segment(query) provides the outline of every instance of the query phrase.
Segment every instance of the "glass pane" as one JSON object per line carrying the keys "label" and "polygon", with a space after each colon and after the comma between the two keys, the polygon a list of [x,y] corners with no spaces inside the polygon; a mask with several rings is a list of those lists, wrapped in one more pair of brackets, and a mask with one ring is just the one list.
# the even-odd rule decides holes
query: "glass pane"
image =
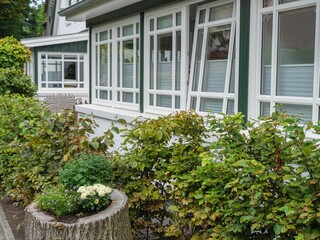
{"label": "glass pane", "polygon": [[106,44],[102,45],[100,45],[100,78],[99,85],[102,86],[108,86],[108,45]]}
{"label": "glass pane", "polygon": [[192,91],[198,91],[198,87],[200,74],[200,69],[202,53],[203,39],[204,34],[204,30],[202,29],[201,28],[198,32],[197,42],[195,58],[194,74],[193,79]]}
{"label": "glass pane", "polygon": [[[230,77],[230,81],[229,88],[228,92],[231,93],[235,93],[235,60],[236,62],[235,55],[236,49],[236,45],[234,42],[234,45],[232,55],[232,61]],[[236,39],[236,35],[235,34],[234,39]]]}
{"label": "glass pane", "polygon": [[176,71],[175,78],[176,76],[175,86],[175,90],[178,91],[181,89],[181,55],[181,33],[180,31],[176,33]]}
{"label": "glass pane", "polygon": [[108,100],[108,91],[104,90],[100,90],[100,99]]}
{"label": "glass pane", "polygon": [[46,63],[47,62],[43,61],[41,63],[41,81],[46,81]]}
{"label": "glass pane", "polygon": [[301,9],[284,12],[279,14],[279,41],[277,74],[278,78],[277,85],[277,96],[288,96],[313,97],[314,58],[315,36],[316,7],[309,7]]}
{"label": "glass pane", "polygon": [[62,84],[54,83],[49,83],[48,86],[48,88],[62,88]]}
{"label": "glass pane", "polygon": [[172,106],[172,96],[168,95],[157,95],[156,98],[156,106],[161,107],[171,108]]}
{"label": "glass pane", "polygon": [[77,81],[77,62],[64,62],[64,77],[65,81]]}
{"label": "glass pane", "polygon": [[109,95],[111,97],[109,97],[111,101],[112,99],[112,91],[109,91]]}
{"label": "glass pane", "polygon": [[162,90],[171,90],[172,88],[172,52],[173,48],[172,43],[173,36],[172,38],[172,33],[167,33],[169,34],[163,34],[158,36],[158,61],[157,68],[158,66],[157,73],[157,89]]}
{"label": "glass pane", "polygon": [[100,32],[100,41],[108,40],[108,31],[103,31],[105,32]]}
{"label": "glass pane", "polygon": [[202,90],[204,92],[224,92],[227,66],[229,47],[230,35],[230,31],[231,25],[216,27],[208,29],[208,35],[206,53],[206,57]]}
{"label": "glass pane", "polygon": [[76,83],[65,83],[64,86],[64,88],[77,88],[78,86],[78,84]]}
{"label": "glass pane", "polygon": [[80,88],[84,88],[84,84],[80,84]]}
{"label": "glass pane", "polygon": [[58,55],[50,54],[48,55],[48,59],[62,59],[62,55]]}
{"label": "glass pane", "polygon": [[227,102],[227,109],[226,113],[229,114],[234,114],[234,100],[230,99],[228,99]]}
{"label": "glass pane", "polygon": [[180,96],[175,96],[175,109],[180,109]]}
{"label": "glass pane", "polygon": [[155,95],[151,94],[149,96],[149,105],[152,106],[154,105],[154,96]]}
{"label": "glass pane", "polygon": [[200,105],[200,111],[205,112],[221,113],[222,112],[223,100],[221,99],[202,98],[201,98]]}
{"label": "glass pane", "polygon": [[197,97],[191,97],[190,109],[192,109],[196,110],[197,102]]}
{"label": "glass pane", "polygon": [[129,36],[134,34],[134,28],[132,23],[131,25],[123,26],[123,34],[122,32],[123,36]]}
{"label": "glass pane", "polygon": [[82,55],[80,55],[79,58],[80,60],[84,60],[84,56]]}
{"label": "glass pane", "polygon": [[120,38],[121,36],[121,31],[119,26],[117,29],[117,37]]}
{"label": "glass pane", "polygon": [[199,16],[199,24],[201,24],[205,22],[206,14],[206,9],[204,9],[200,11]]}
{"label": "glass pane", "polygon": [[301,105],[287,104],[282,104],[282,111],[283,111],[291,115],[298,115],[301,117],[301,121],[304,122],[312,121],[312,106]]}
{"label": "glass pane", "polygon": [[60,61],[56,61],[52,62],[48,62],[48,81],[54,81],[52,82],[62,81],[62,62]]}
{"label": "glass pane", "polygon": [[42,83],[41,86],[42,88],[46,88],[46,84],[44,83]]}
{"label": "glass pane", "polygon": [[264,15],[262,18],[262,42],[261,73],[261,86],[260,93],[263,95],[270,95],[271,93],[271,70],[272,48],[272,40],[273,18],[273,14],[267,14],[269,15]]}
{"label": "glass pane", "polygon": [[150,22],[150,31],[153,31],[154,29],[154,19],[151,19]]}
{"label": "glass pane", "polygon": [[266,7],[273,6],[273,0],[262,0],[263,2],[263,7]]}
{"label": "glass pane", "polygon": [[268,102],[261,102],[260,105],[260,116],[264,116],[263,117],[271,115],[270,114],[270,103]]}
{"label": "glass pane", "polygon": [[139,34],[140,30],[140,24],[138,23],[136,23],[136,34]]}
{"label": "glass pane", "polygon": [[136,39],[136,84],[135,88],[139,88],[140,84],[140,54],[139,39]]}
{"label": "glass pane", "polygon": [[154,87],[154,63],[155,65],[154,60],[154,38],[152,35],[150,38],[150,75],[149,79],[150,77],[149,89],[153,89]]}
{"label": "glass pane", "polygon": [[78,56],[72,55],[65,55],[64,58],[66,60],[77,60],[78,58]]}
{"label": "glass pane", "polygon": [[298,0],[279,0],[279,4],[289,3],[291,2],[300,1]]}
{"label": "glass pane", "polygon": [[133,44],[133,40],[128,40],[130,41],[124,41],[123,44],[123,74],[122,72],[123,79],[122,86],[126,88],[133,88],[134,72],[134,65],[133,61],[134,53]]}
{"label": "glass pane", "polygon": [[133,93],[127,92],[123,92],[122,97],[123,97],[122,101],[125,102],[129,103],[133,103]]}
{"label": "glass pane", "polygon": [[121,92],[117,91],[117,101],[120,101],[120,93]]}
{"label": "glass pane", "polygon": [[121,87],[120,82],[121,84],[121,77],[120,73],[121,63],[121,44],[119,41],[117,44],[117,87]]}
{"label": "glass pane", "polygon": [[228,3],[230,4],[227,4],[211,8],[210,10],[209,21],[215,21],[224,19],[229,18],[231,18],[233,14],[233,3]]}
{"label": "glass pane", "polygon": [[181,12],[177,12],[179,13],[176,13],[176,26],[180,26],[181,24]]}
{"label": "glass pane", "polygon": [[161,17],[160,16],[157,20],[157,29],[162,29],[170,27],[174,26],[173,25],[173,18],[172,14],[169,15]]}
{"label": "glass pane", "polygon": [[112,28],[110,31],[110,39],[112,39]]}
{"label": "glass pane", "polygon": [[139,104],[139,95],[140,94],[136,93],[136,104]]}

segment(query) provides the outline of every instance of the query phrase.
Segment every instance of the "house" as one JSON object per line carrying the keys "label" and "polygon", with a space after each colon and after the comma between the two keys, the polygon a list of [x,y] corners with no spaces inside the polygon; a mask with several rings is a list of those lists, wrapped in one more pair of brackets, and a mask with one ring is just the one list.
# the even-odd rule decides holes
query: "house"
{"label": "house", "polygon": [[117,116],[130,120],[138,116],[157,116],[191,108],[200,113],[212,112],[217,113],[243,112],[248,118],[256,118],[261,115],[269,115],[278,103],[282,104],[282,108],[292,114],[301,114],[304,121],[319,121],[319,101],[320,13],[320,0],[167,0],[82,0],[64,9],[58,13],[69,21],[85,21],[89,31],[89,104],[77,106],[77,110],[82,113],[93,113],[105,127]]}
{"label": "house", "polygon": [[85,22],[76,22],[66,21],[64,17],[59,16],[58,13],[61,9],[68,7],[71,1],[67,0],[45,0],[45,12],[47,17],[47,21],[44,25],[44,36],[21,40],[22,43],[31,49],[32,53],[31,61],[27,67],[27,74],[31,76],[33,80],[38,86],[38,95],[40,99],[53,94],[71,94],[78,98],[82,98],[83,101],[88,100],[89,82],[89,70],[87,66],[89,65],[88,53],[87,55],[89,34]]}

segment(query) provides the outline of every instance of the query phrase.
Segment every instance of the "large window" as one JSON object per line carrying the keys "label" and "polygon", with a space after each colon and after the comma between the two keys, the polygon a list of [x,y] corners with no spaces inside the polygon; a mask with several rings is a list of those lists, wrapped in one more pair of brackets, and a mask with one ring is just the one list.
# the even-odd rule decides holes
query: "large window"
{"label": "large window", "polygon": [[84,73],[84,66],[85,58],[84,54],[77,54],[69,53],[71,54],[63,53],[65,54],[51,53],[39,53],[40,61],[40,83],[39,85],[40,89],[81,89],[85,88]]}
{"label": "large window", "polygon": [[319,80],[317,72],[317,64],[318,60],[315,54],[318,44],[316,40],[316,9],[319,2],[315,0],[306,2],[301,0],[274,0],[272,1],[260,0],[257,6],[259,10],[259,24],[258,28],[260,33],[258,40],[261,44],[257,46],[259,49],[260,69],[257,75],[260,80],[257,87],[258,93],[257,115],[269,115],[278,106],[289,113],[302,115],[303,121],[319,121]]}
{"label": "large window", "polygon": [[94,63],[96,70],[94,74],[95,82],[93,90],[94,102],[118,107],[131,108],[137,110],[139,105],[139,95],[140,63],[139,48],[140,44],[139,39],[140,24],[136,18],[131,21],[127,21],[122,23],[118,23],[96,30],[93,34],[95,41],[94,47],[95,59]]}
{"label": "large window", "polygon": [[229,113],[233,113],[235,109],[235,71],[236,27],[236,7],[234,1],[219,1],[214,4],[206,5],[198,7],[195,28],[195,37],[193,51],[193,56],[191,68],[191,82],[188,102],[190,107],[200,112]]}

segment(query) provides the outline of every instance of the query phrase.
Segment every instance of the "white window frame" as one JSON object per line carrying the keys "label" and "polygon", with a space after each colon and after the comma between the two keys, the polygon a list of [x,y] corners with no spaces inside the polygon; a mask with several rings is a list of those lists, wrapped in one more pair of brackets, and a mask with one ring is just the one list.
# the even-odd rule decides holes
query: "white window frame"
{"label": "white window frame", "polygon": [[[117,92],[133,92],[134,94],[139,93],[139,86],[136,86],[136,59],[134,62],[134,88],[125,88],[117,86],[118,78],[118,69],[121,73],[122,63],[118,67],[118,43],[122,45],[123,41],[128,40],[134,40],[134,48],[136,48],[136,41],[140,36],[136,30],[137,22],[140,27],[140,20],[139,16],[133,16],[135,17],[127,18],[124,20],[115,22],[98,27],[94,28],[91,35],[93,44],[92,45],[92,91],[92,103],[94,104],[106,106],[112,108],[121,108],[130,110],[135,111],[139,111],[139,106],[136,102],[132,103],[124,102],[117,100]],[[100,51],[99,46],[104,44],[108,44],[108,86],[97,86],[96,82],[99,82],[100,76]],[[135,25],[134,26],[134,34],[129,36],[122,36],[118,37],[117,32],[119,27],[122,31],[122,27],[126,26],[131,24]],[[101,99],[96,97],[96,91],[101,91],[99,90],[104,90],[108,91],[108,100]],[[99,39],[100,33],[108,30],[108,40],[100,41],[95,39]],[[110,39],[110,30],[112,33],[112,39]],[[136,51],[134,51],[134,58],[136,58]],[[97,47],[98,51],[95,51]],[[112,53],[110,56],[110,50]],[[120,78],[120,83],[122,80]]]}
{"label": "white window frame", "polygon": [[[184,21],[188,14],[186,4],[177,4],[162,8],[159,10],[147,12],[145,18],[145,30],[144,35],[145,41],[145,53],[144,62],[145,60],[144,77],[145,81],[144,88],[144,100],[145,112],[164,115],[182,109],[186,109],[187,80],[189,60],[188,59],[188,51],[185,51],[189,45],[188,37],[189,31],[187,31],[188,24]],[[167,33],[172,33],[173,40],[172,59],[173,66],[172,77],[172,85],[171,90],[157,90],[156,87],[158,54],[156,50],[157,42],[157,36]],[[180,31],[181,35],[181,60],[180,67],[181,65],[180,80],[180,90],[175,90],[175,80],[176,58],[176,32]],[[156,106],[156,95],[170,95],[172,99],[172,107],[170,108],[160,107]],[[160,29],[156,29],[157,25],[157,19],[166,16],[171,14],[173,17],[173,26],[171,27]],[[154,84],[153,89],[150,89],[150,68],[151,70],[150,39],[152,35],[154,38],[154,53],[153,57],[154,61],[154,71],[153,76]],[[176,27],[176,13],[181,12],[181,24]],[[180,97],[180,109],[175,109],[175,98],[176,96]],[[150,31],[150,20],[154,18],[154,27],[153,31]],[[154,106],[150,106],[150,94],[153,94]]]}
{"label": "white window frame", "polygon": [[[88,78],[87,57],[87,53],[61,52],[38,52],[38,87],[38,91],[42,93],[71,93],[88,92]],[[42,65],[42,61],[45,60],[46,66],[48,66],[48,55],[60,55],[62,59],[56,59],[62,63],[61,70],[62,74],[61,78],[61,82],[48,81],[48,67],[47,67],[45,72],[46,76],[46,81],[42,81],[42,75],[41,77],[42,69],[41,71]],[[64,62],[77,62],[77,74],[78,78],[75,82],[71,82],[65,81],[64,76]],[[76,88],[68,88],[64,87],[64,83],[75,83],[79,86]],[[80,81],[80,63],[83,63],[83,82]],[[57,88],[48,87],[48,84],[53,83],[62,84],[61,88],[57,87]],[[76,56],[77,58],[76,60],[70,59],[65,59],[64,60],[65,56]],[[42,55],[44,55],[47,57],[44,59],[42,59]],[[84,84],[82,88],[79,87],[80,84]],[[42,87],[42,84],[46,84],[46,87]],[[79,58],[83,55],[83,59]]]}
{"label": "white window frame", "polygon": [[[248,114],[250,118],[256,118],[260,116],[260,103],[263,102],[270,103],[270,113],[273,112],[276,104],[292,104],[306,106],[304,105],[312,106],[312,121],[317,122],[319,119],[319,109],[320,105],[319,90],[320,69],[319,67],[320,59],[319,46],[320,34],[319,30],[320,24],[320,0],[303,0],[282,4],[278,4],[278,0],[276,0],[273,6],[263,8],[261,0],[251,0],[251,19],[250,32],[258,34],[251,34],[250,39],[250,60],[249,64],[250,68],[249,79],[249,99]],[[316,19],[314,63],[313,92],[313,97],[276,96],[276,83],[277,79],[276,72],[277,65],[278,33],[279,13],[302,8],[316,6]],[[271,91],[270,95],[261,95],[260,92],[261,85],[262,43],[262,16],[269,13],[273,13],[272,46],[272,55],[271,64],[272,68],[271,77]]]}
{"label": "white window frame", "polygon": [[[230,3],[234,3],[233,8],[233,16],[230,18],[220,20],[212,22],[209,22],[209,14],[206,14],[206,18],[205,23],[196,22],[195,27],[195,31],[193,43],[192,54],[191,68],[189,84],[188,97],[188,102],[187,104],[188,110],[191,106],[191,98],[195,97],[197,99],[196,104],[196,110],[197,112],[205,114],[205,112],[201,112],[200,109],[201,98],[206,98],[219,99],[223,100],[222,110],[223,114],[227,112],[227,108],[228,100],[234,100],[234,112],[238,112],[238,99],[239,73],[238,69],[239,63],[239,40],[240,30],[239,32],[240,1],[229,0],[227,1],[217,1],[213,3],[209,3],[198,7],[197,13],[196,20],[199,20],[199,14],[201,10],[208,9],[216,7]],[[226,76],[225,83],[224,92],[219,93],[209,92],[202,92],[201,88],[203,81],[203,77],[204,71],[200,71],[198,86],[198,90],[193,92],[192,88],[193,84],[194,69],[196,58],[196,52],[198,35],[197,33],[199,29],[204,29],[204,38],[202,46],[201,60],[200,65],[200,70],[204,70],[207,43],[208,29],[211,27],[223,26],[229,24],[231,25],[229,50],[227,62]],[[230,80],[232,68],[232,63],[234,60],[235,74],[234,93],[229,93]]]}

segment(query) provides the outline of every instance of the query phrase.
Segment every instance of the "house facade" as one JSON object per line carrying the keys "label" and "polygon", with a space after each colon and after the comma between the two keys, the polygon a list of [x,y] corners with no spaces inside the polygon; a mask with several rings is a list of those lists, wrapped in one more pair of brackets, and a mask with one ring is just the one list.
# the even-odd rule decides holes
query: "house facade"
{"label": "house facade", "polygon": [[[82,98],[82,100],[88,100],[89,82],[89,60],[87,52],[88,50],[88,41],[89,35],[84,22],[78,22],[66,21],[64,17],[59,16],[58,12],[62,9],[66,8],[70,5],[71,1],[67,0],[45,0],[45,10],[47,19],[44,25],[44,36],[36,38],[22,39],[21,42],[28,47],[29,47],[32,53],[31,61],[27,67],[27,74],[31,76],[33,80],[38,86],[38,95],[40,99],[53,94],[71,94],[78,98]],[[72,3],[76,3],[74,0]]]}
{"label": "house facade", "polygon": [[76,107],[78,111],[84,113],[92,113],[106,125],[117,116],[130,120],[138,116],[152,117],[167,114],[181,110],[194,109],[198,112],[229,113],[242,112],[249,118],[268,115],[274,110],[277,104],[282,104],[282,109],[291,114],[301,114],[304,121],[318,121],[320,101],[319,94],[319,58],[320,0],[189,0],[172,1],[164,0],[82,0],[59,12],[60,16],[65,16],[68,21],[85,21],[89,31],[89,104]]}

